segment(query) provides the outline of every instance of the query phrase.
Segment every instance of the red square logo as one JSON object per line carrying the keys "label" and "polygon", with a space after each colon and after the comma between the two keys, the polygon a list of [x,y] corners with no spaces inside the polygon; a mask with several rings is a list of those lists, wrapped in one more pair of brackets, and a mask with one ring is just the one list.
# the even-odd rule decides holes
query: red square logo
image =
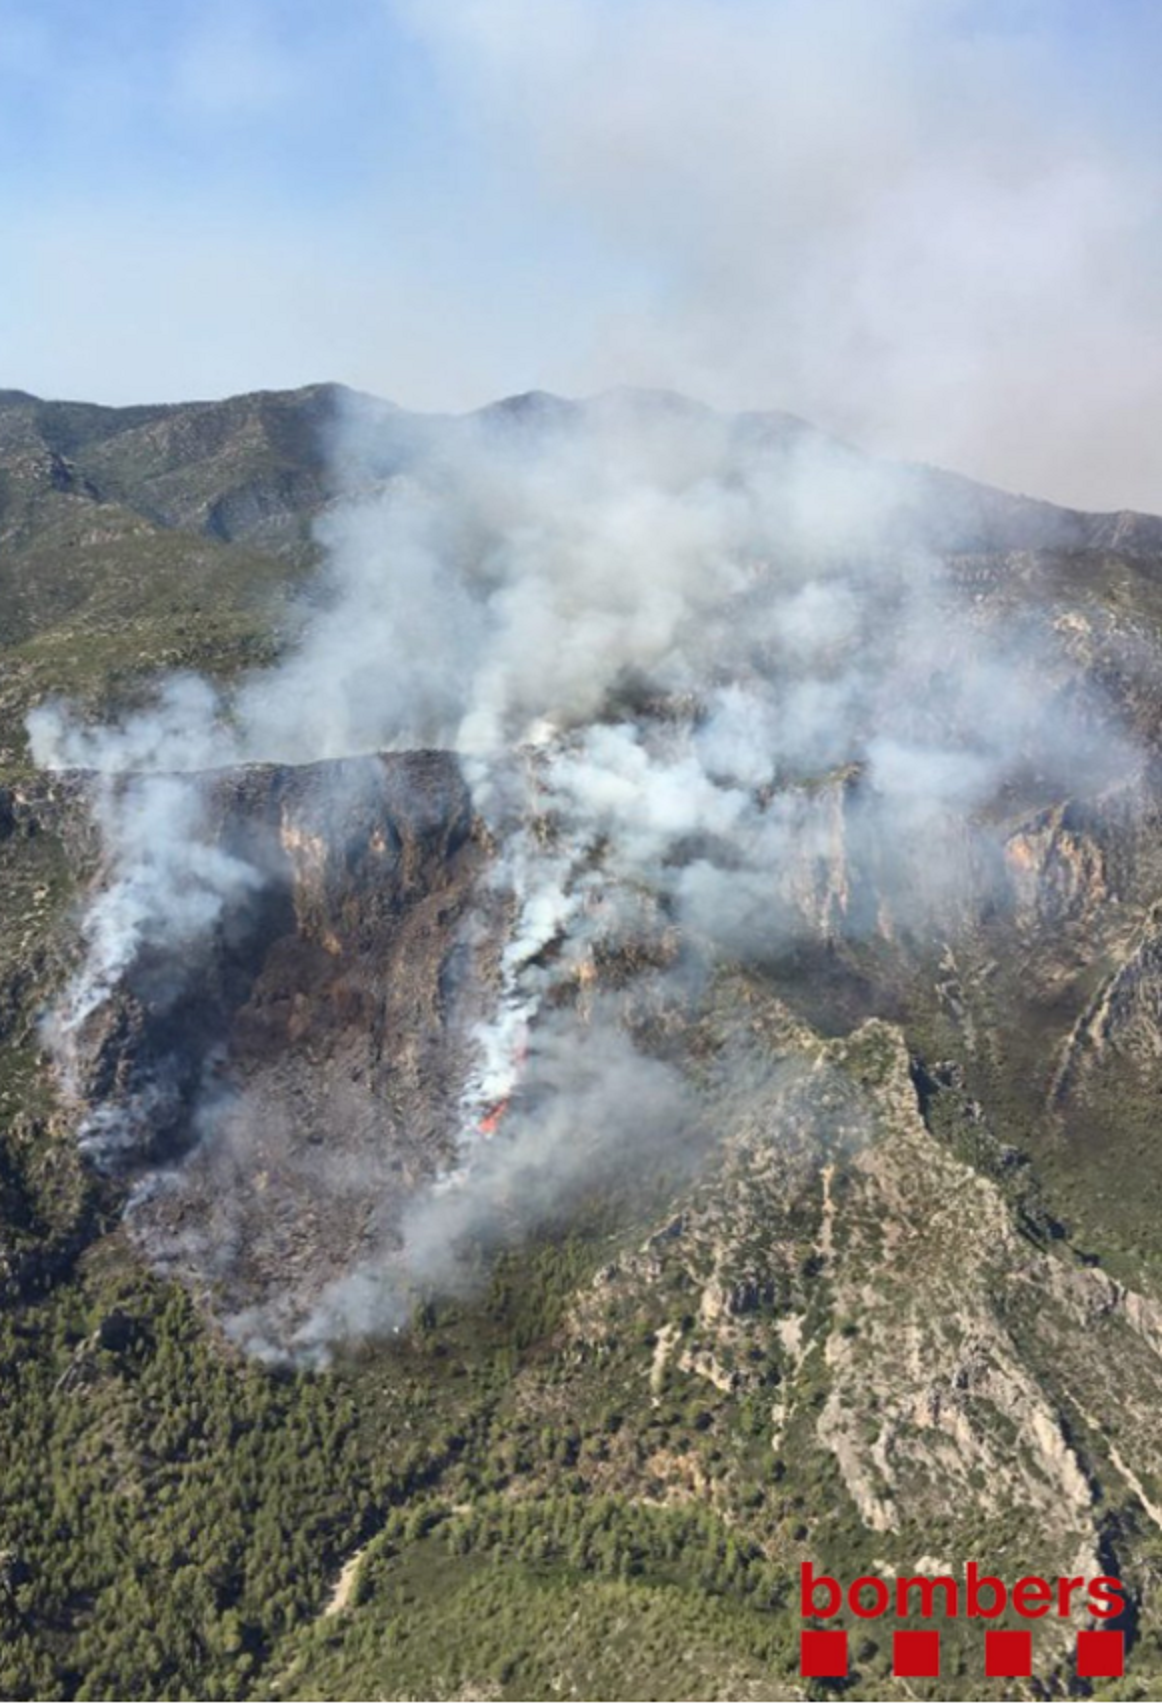
{"label": "red square logo", "polygon": [[986,1676],[991,1677],[1030,1677],[1032,1666],[1032,1635],[1027,1631],[992,1630],[985,1633]]}
{"label": "red square logo", "polygon": [[1077,1672],[1080,1677],[1103,1678],[1120,1678],[1124,1672],[1124,1637],[1122,1631],[1108,1630],[1079,1631],[1077,1638]]}
{"label": "red square logo", "polygon": [[896,1631],[893,1636],[893,1675],[897,1677],[938,1677],[940,1673],[939,1631],[926,1630],[905,1631]]}
{"label": "red square logo", "polygon": [[801,1635],[801,1675],[805,1677],[830,1678],[846,1676],[848,1669],[847,1646],[847,1632],[840,1630],[802,1630]]}

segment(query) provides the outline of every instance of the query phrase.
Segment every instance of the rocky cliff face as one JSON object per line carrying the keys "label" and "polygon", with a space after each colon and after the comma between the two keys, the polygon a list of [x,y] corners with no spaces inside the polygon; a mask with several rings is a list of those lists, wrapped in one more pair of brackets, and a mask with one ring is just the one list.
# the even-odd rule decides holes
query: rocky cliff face
{"label": "rocky cliff face", "polygon": [[[987,1554],[1000,1572],[1036,1567],[1090,1574],[1102,1565],[1135,1579],[1139,1539],[1162,1518],[1155,1494],[1162,1454],[1154,1397],[1162,1372],[1159,1305],[1079,1258],[1059,1228],[1037,1220],[1026,1160],[994,1138],[983,1110],[950,1081],[920,1080],[898,1028],[873,1019],[840,1040],[824,1041],[753,983],[723,987],[708,1023],[729,1055],[731,1078],[766,1079],[765,1091],[744,1098],[724,1084],[718,1091],[724,1143],[719,1163],[673,1216],[579,1297],[571,1322],[573,1402],[592,1381],[607,1388],[635,1380],[655,1407],[701,1401],[726,1418],[718,1438],[758,1436],[777,1486],[754,1519],[770,1556],[805,1538],[807,1553],[878,1571],[955,1570],[965,1555]],[[707,1477],[700,1453],[643,1455],[628,1443],[606,1465],[607,1484],[632,1482],[675,1505],[700,1497],[733,1507],[749,1470],[740,1452]],[[654,1330],[652,1351],[637,1347],[643,1328]],[[1070,1629],[1055,1632],[1064,1656]]]}
{"label": "rocky cliff face", "polygon": [[[494,1016],[509,902],[490,880],[492,846],[451,756],[421,753],[294,767],[256,766],[198,777],[208,841],[259,872],[261,882],[234,901],[175,981],[168,956],[143,952],[116,996],[85,1021],[76,1051],[73,1113],[100,1154],[103,1133],[121,1125],[105,1156],[137,1189],[130,1220],[152,1258],[174,1268],[226,1316],[274,1303],[292,1320],[366,1252],[389,1246],[402,1206],[454,1159],[465,1116],[460,1102],[474,1061],[473,1026]],[[801,1021],[847,1031],[877,1012],[894,1012],[914,1041],[937,1039],[978,1088],[992,1071],[1008,1089],[1005,1037],[1010,1025],[1038,1037],[1020,1063],[1018,1089],[1049,1141],[1083,1100],[1090,1062],[1112,1050],[1150,1073],[1158,1056],[1153,990],[1153,896],[1162,890],[1156,803],[1148,783],[1133,783],[1102,799],[1037,808],[966,852],[957,908],[934,935],[929,914],[911,912],[897,871],[891,892],[879,886],[856,774],[842,773],[813,792],[808,806],[827,831],[776,875],[771,895],[796,945],[768,962],[763,980]],[[608,943],[559,988],[583,1024],[595,996],[627,988],[699,943],[683,943],[662,911],[637,916],[633,951]],[[64,777],[22,810],[64,833],[78,866],[97,857],[87,813],[96,780]],[[915,1096],[896,1097],[904,1127],[916,1126]],[[758,1090],[750,1116],[779,1121]],[[816,1048],[808,1027],[788,1053]],[[837,1156],[838,1191],[852,1155]],[[696,1003],[673,1025],[700,1021]]]}

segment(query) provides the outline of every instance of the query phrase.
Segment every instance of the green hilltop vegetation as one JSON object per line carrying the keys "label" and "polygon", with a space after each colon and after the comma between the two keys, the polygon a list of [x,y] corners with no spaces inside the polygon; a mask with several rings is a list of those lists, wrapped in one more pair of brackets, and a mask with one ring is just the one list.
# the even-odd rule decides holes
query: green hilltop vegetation
{"label": "green hilltop vegetation", "polygon": [[22,717],[29,705],[49,693],[68,691],[102,713],[125,705],[160,672],[185,668],[223,677],[273,658],[286,620],[286,596],[316,559],[310,523],[335,493],[325,471],[325,430],[337,389],[323,386],[290,395],[261,394],[221,404],[118,409],[42,401],[19,393],[0,392],[0,590],[4,671],[0,699],[0,755],[10,771],[26,759]]}
{"label": "green hilltop vegetation", "polygon": [[[470,1296],[419,1301],[410,1330],[346,1351],[327,1372],[270,1367],[240,1355],[181,1286],[146,1270],[122,1226],[120,1189],[83,1167],[37,1040],[36,1018],[67,969],[71,912],[96,850],[79,820],[20,815],[33,782],[22,717],[45,693],[67,693],[101,716],[135,701],[158,671],[192,667],[223,678],[275,656],[294,630],[294,597],[316,564],[310,523],[338,494],[324,449],[334,387],[212,404],[112,411],[0,393],[0,1571],[0,1695],[12,1698],[1004,1698],[1006,1683],[985,1681],[975,1629],[947,1622],[941,1680],[893,1681],[890,1631],[850,1621],[853,1675],[841,1686],[799,1679],[798,1570],[805,1558],[839,1575],[961,1566],[969,1554],[1004,1575],[1071,1573],[1082,1555],[1134,1593],[1125,1681],[1078,1683],[1067,1638],[1036,1628],[1041,1695],[1151,1698],[1162,1677],[1162,1282],[1159,1275],[1156,1057],[1131,1028],[1080,1061],[1073,1098],[1048,1105],[1045,1088],[1072,1028],[1117,972],[1135,1013],[1153,1000],[1150,867],[1113,916],[1080,884],[1076,912],[973,936],[952,965],[916,961],[895,944],[746,975],[724,967],[690,1049],[712,1113],[713,1143],[697,1176],[626,1172],[498,1255],[480,1250],[480,1284]],[[1059,596],[1162,640],[1157,548],[1148,533],[1122,551],[1103,536],[1059,553]],[[1026,830],[1032,847],[1101,844],[1130,870],[1133,850],[1115,823]],[[973,570],[1012,596],[997,548],[966,550]],[[1136,679],[1124,687],[1152,734],[1150,696]]]}

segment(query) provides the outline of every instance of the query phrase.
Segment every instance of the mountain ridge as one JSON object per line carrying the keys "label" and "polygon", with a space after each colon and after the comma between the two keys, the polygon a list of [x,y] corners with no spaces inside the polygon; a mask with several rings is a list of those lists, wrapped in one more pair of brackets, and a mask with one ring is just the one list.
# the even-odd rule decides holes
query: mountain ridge
{"label": "mountain ridge", "polygon": [[[804,432],[855,454],[942,481],[953,481],[973,492],[1109,524],[1119,518],[1158,520],[1156,512],[1123,507],[1109,510],[1089,510],[1001,487],[928,462],[874,455],[819,428],[801,416],[780,409],[724,411],[677,392],[634,386],[617,386],[578,398],[542,391],[520,392],[465,410],[418,410],[334,380],[319,380],[289,389],[258,389],[221,398],[202,398],[152,404],[95,404],[67,399],[45,398],[23,390],[0,389],[0,410],[29,409],[50,431],[45,441],[64,452],[93,437],[98,440],[181,414],[237,416],[266,408],[290,412],[311,410],[341,401],[374,417],[383,413],[425,423],[465,422],[500,417],[536,414],[538,410],[572,417],[609,403],[622,402],[660,412],[697,413],[723,421],[735,421],[747,429]],[[90,420],[99,430],[84,434],[80,423]]]}

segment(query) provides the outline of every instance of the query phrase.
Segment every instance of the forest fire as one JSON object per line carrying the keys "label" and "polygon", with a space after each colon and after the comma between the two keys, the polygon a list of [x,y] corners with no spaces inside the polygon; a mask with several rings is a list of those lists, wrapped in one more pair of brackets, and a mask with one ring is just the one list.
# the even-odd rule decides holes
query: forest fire
{"label": "forest fire", "polygon": [[478,1126],[478,1133],[486,1138],[495,1135],[511,1103],[511,1096],[506,1096],[493,1105],[489,1111],[480,1119]]}

